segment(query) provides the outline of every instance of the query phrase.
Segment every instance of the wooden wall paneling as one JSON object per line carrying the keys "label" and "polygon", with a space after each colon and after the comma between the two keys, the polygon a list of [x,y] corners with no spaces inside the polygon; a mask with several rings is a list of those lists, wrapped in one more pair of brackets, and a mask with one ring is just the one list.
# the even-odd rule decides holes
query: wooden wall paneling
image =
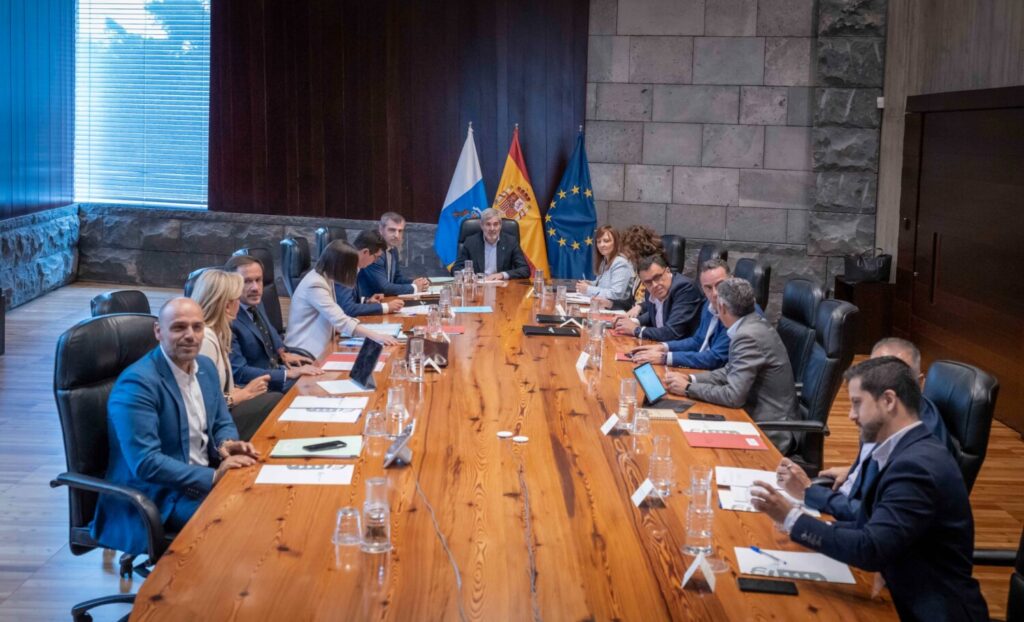
{"label": "wooden wall paneling", "polygon": [[905,118],[905,133],[903,143],[902,185],[903,189],[900,199],[900,231],[897,250],[895,276],[896,290],[894,298],[893,323],[894,333],[909,339],[911,332],[912,300],[913,296],[915,261],[918,221],[918,196],[920,177],[920,155],[922,120],[921,113],[906,113]]}

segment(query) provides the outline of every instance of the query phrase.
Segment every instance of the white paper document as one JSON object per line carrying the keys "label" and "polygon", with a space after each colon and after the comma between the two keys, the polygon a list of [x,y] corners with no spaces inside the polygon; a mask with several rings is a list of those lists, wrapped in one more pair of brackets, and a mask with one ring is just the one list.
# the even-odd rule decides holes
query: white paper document
{"label": "white paper document", "polygon": [[352,397],[338,398],[314,396],[296,396],[289,406],[289,408],[302,409],[331,409],[335,410],[346,409],[363,409],[369,404],[369,397]]}
{"label": "white paper document", "polygon": [[718,433],[735,434],[749,436],[759,436],[759,433],[754,425],[748,422],[714,421],[703,421],[684,419],[678,419],[678,423],[684,432],[699,433]]}
{"label": "white paper document", "polygon": [[399,315],[406,316],[412,316],[429,315],[430,306],[426,305],[416,305],[418,306],[404,307],[398,312]]}
{"label": "white paper document", "polygon": [[[355,361],[328,361],[323,364],[322,369],[325,371],[351,371]],[[377,362],[374,368],[374,372],[379,372],[383,370],[384,364],[383,362]]]}
{"label": "white paper document", "polygon": [[374,389],[364,389],[348,378],[343,380],[323,381],[316,382],[319,386],[329,393],[335,395],[372,392]]}
{"label": "white paper document", "polygon": [[747,547],[734,547],[741,574],[848,584],[855,584],[854,576],[847,565],[832,559],[820,553],[796,552],[765,549],[761,554]]}
{"label": "white paper document", "polygon": [[[775,471],[760,470],[734,467],[715,466],[715,479],[718,486],[739,486],[748,488],[754,485],[754,481],[762,481],[771,484],[777,488],[777,475]],[[680,420],[681,424],[685,420]]]}
{"label": "white paper document", "polygon": [[362,412],[362,409],[328,409],[320,408],[308,409],[288,408],[282,414],[279,421],[286,422],[346,423],[353,423],[357,422]]}
{"label": "white paper document", "polygon": [[266,465],[262,466],[256,480],[255,484],[302,485],[349,485],[354,472],[354,465],[332,465],[298,464],[296,465]]}
{"label": "white paper document", "polygon": [[581,294],[572,292],[566,292],[566,302],[572,304],[589,304],[592,297]]}

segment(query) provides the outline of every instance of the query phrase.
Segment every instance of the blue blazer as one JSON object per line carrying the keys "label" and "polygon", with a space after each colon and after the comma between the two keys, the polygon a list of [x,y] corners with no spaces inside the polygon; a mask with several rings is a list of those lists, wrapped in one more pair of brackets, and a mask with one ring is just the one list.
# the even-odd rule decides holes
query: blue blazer
{"label": "blue blazer", "polygon": [[803,514],[796,522],[790,534],[792,540],[835,559],[869,571],[880,571],[886,581],[901,620],[956,621],[989,620],[988,611],[977,581],[971,577],[974,527],[968,495],[957,463],[926,426],[918,426],[908,432],[898,443],[889,459],[867,491],[855,519],[828,524]]}
{"label": "blue blazer", "polygon": [[[286,376],[286,370],[280,367],[271,369],[271,360],[263,341],[261,333],[245,309],[241,308],[235,320],[231,322],[232,341],[229,359],[235,384],[243,386],[258,377],[266,374],[270,374],[269,391],[285,392],[289,387]],[[271,336],[273,352],[277,352],[284,347],[284,342],[269,321],[261,302],[257,309]]]}
{"label": "blue blazer", "polygon": [[[727,328],[719,321],[715,327],[710,338],[707,350],[700,351],[709,327],[715,316],[710,312],[710,300],[702,309],[699,325],[692,335],[685,339],[665,342],[672,357],[672,366],[696,369],[713,370],[723,367],[727,363],[730,343]],[[755,310],[760,316],[764,316],[763,310],[755,303]]]}
{"label": "blue blazer", "polygon": [[[346,286],[336,282],[334,286],[335,299],[347,316],[354,317],[374,315],[379,315],[383,314],[383,306],[379,303],[365,303],[361,302],[360,289],[358,279],[355,288]],[[366,270],[360,270],[360,274]]]}
{"label": "blue blazer", "polygon": [[[699,287],[689,278],[676,272],[672,277],[668,294],[663,304],[664,324],[661,328],[655,327],[655,305],[650,300],[649,292],[645,294],[645,299],[641,306],[641,312],[637,318],[643,331],[643,338],[654,341],[663,341],[680,340],[693,334],[700,319],[701,308],[705,299]],[[639,334],[639,327],[633,335]]]}
{"label": "blue blazer", "polygon": [[[394,296],[415,293],[412,284],[412,280],[401,273],[397,248],[393,248],[386,251],[392,257],[390,274],[388,273],[386,259],[383,253],[373,263],[359,271],[357,279],[357,286],[362,295],[368,297],[378,293],[383,293],[388,296]],[[347,314],[351,316],[360,314],[349,313],[346,309]]]}
{"label": "blue blazer", "polygon": [[[204,497],[212,488],[214,468],[189,464],[189,442],[187,414],[178,385],[164,356],[158,346],[120,374],[108,399],[108,429],[109,461],[106,478],[110,482],[137,489],[151,499],[159,509],[162,520],[166,521],[181,498],[196,499]],[[136,554],[146,552],[148,540],[146,529],[138,512],[129,502],[109,495],[100,495],[91,529],[92,536],[104,547]],[[221,462],[216,449],[224,440],[238,440],[238,434],[223,396],[215,364],[206,356],[199,356],[197,377],[202,393],[207,416],[208,452],[211,466]]]}
{"label": "blue blazer", "polygon": [[[805,492],[804,502],[809,507],[829,513],[839,520],[854,520],[862,502],[861,496],[854,493],[848,496],[825,485],[815,485],[809,487]],[[949,450],[951,446],[951,440],[936,406],[928,399],[922,396],[919,412],[919,417],[924,425],[941,444]],[[857,491],[861,489],[860,479],[865,475],[863,468],[858,474],[858,479],[854,482],[852,490]],[[860,463],[861,453],[858,449],[857,458],[851,466],[851,473]]]}

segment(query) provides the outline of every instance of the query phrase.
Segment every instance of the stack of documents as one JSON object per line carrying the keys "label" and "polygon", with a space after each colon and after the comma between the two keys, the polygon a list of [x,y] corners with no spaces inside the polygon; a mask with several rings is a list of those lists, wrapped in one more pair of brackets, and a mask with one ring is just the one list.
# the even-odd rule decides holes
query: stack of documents
{"label": "stack of documents", "polygon": [[848,584],[856,583],[849,566],[819,553],[799,552],[776,550],[763,550],[759,552],[747,547],[734,547],[741,574]]}
{"label": "stack of documents", "polygon": [[703,447],[756,450],[768,450],[757,429],[752,423],[745,422],[715,421],[679,419],[678,422],[690,447]]}
{"label": "stack of documents", "polygon": [[727,510],[753,512],[757,511],[750,502],[750,490],[756,480],[769,484],[786,498],[791,503],[801,508],[804,513],[816,517],[820,517],[820,512],[806,507],[779,487],[777,483],[777,474],[773,471],[720,466],[715,466],[715,478],[718,489],[720,508]]}
{"label": "stack of documents", "polygon": [[280,417],[280,421],[331,423],[355,423],[368,403],[369,397],[357,397],[335,398],[308,396],[298,396],[293,401]]}
{"label": "stack of documents", "polygon": [[570,304],[582,304],[589,305],[592,297],[581,294],[573,292],[567,292],[566,297],[566,302]]}
{"label": "stack of documents", "polygon": [[[354,361],[335,361],[327,360],[322,366],[323,371],[351,371],[354,365]],[[384,362],[378,361],[374,368],[374,372],[379,372],[383,370]]]}
{"label": "stack of documents", "polygon": [[296,485],[350,485],[354,470],[354,465],[324,464],[299,464],[297,465],[263,465],[254,483],[259,484]]}
{"label": "stack of documents", "polygon": [[417,306],[411,306],[403,307],[398,313],[399,315],[408,316],[428,315],[430,310],[429,305],[419,305]]}

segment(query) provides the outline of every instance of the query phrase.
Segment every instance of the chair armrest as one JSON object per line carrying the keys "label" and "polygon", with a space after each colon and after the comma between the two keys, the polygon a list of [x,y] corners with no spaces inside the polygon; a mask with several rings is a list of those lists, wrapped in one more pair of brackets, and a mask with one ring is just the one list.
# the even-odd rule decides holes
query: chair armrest
{"label": "chair armrest", "polygon": [[826,424],[823,422],[808,420],[787,420],[783,421],[771,421],[755,422],[757,426],[763,430],[770,431],[779,431],[800,432],[815,433],[827,436],[830,434]]}
{"label": "chair armrest", "polygon": [[1019,551],[1007,549],[976,549],[973,553],[973,563],[976,565],[1000,567],[1014,567],[1016,560]]}
{"label": "chair armrest", "polygon": [[293,347],[285,347],[284,351],[289,353],[294,354],[305,357],[315,362],[317,358],[307,351],[301,348]]}
{"label": "chair armrest", "polygon": [[161,516],[158,508],[148,497],[137,490],[109,482],[103,479],[76,473],[64,472],[49,483],[52,488],[63,486],[103,494],[113,495],[129,501],[139,512],[146,526],[149,545],[149,557],[154,561],[158,560],[169,544],[166,539]]}
{"label": "chair armrest", "polygon": [[796,382],[794,383],[795,389],[795,393],[798,398],[802,396],[803,386],[803,382]]}

